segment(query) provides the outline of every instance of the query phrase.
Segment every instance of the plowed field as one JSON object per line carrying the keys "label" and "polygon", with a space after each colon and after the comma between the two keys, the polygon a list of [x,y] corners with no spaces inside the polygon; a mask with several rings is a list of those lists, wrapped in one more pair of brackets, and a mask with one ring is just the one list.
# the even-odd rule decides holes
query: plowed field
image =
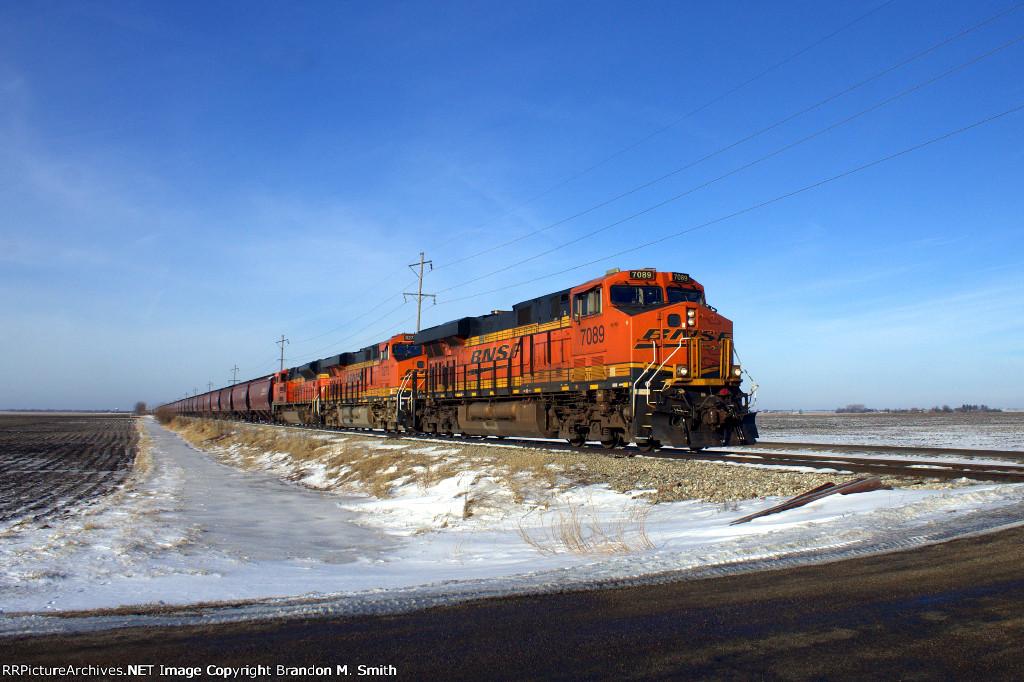
{"label": "plowed field", "polygon": [[132,418],[123,416],[93,416],[49,414],[29,415],[0,415],[0,522],[29,518],[43,518],[62,513],[107,493],[124,481],[132,467],[138,446],[138,433]]}

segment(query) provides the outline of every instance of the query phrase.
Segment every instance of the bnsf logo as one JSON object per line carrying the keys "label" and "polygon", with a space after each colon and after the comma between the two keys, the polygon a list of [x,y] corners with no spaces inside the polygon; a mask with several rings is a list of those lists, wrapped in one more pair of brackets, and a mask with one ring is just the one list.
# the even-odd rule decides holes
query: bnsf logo
{"label": "bnsf logo", "polygon": [[649,329],[642,337],[643,340],[675,340],[681,338],[698,338],[704,341],[718,341],[732,337],[732,333],[728,332],[717,332],[709,330],[690,330],[681,328],[679,329]]}
{"label": "bnsf logo", "polygon": [[478,363],[505,360],[516,356],[516,350],[511,348],[511,344],[505,344],[497,347],[490,348],[473,351],[471,358],[470,363]]}

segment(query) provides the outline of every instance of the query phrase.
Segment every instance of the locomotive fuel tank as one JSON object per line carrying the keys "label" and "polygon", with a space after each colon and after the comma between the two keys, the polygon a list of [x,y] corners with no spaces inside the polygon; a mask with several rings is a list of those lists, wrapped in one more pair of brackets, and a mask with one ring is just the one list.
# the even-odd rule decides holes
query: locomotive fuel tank
{"label": "locomotive fuel tank", "polygon": [[458,420],[461,433],[477,435],[553,438],[558,436],[558,425],[550,426],[547,413],[542,404],[532,401],[509,401],[490,403],[477,402],[458,406]]}
{"label": "locomotive fuel tank", "polygon": [[374,428],[376,425],[372,417],[371,407],[368,405],[360,406],[342,406],[337,408],[337,417],[339,426],[350,428]]}

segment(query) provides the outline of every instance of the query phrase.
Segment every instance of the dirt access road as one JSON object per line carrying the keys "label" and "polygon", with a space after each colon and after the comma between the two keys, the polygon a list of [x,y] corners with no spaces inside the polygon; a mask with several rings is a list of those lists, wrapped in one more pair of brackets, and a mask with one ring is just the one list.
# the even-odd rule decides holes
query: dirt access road
{"label": "dirt access road", "polygon": [[144,628],[75,635],[0,640],[0,658],[4,663],[104,665],[270,666],[267,679],[286,677],[276,666],[347,666],[353,677],[361,664],[395,672],[398,679],[900,679],[1021,679],[1024,669],[1024,531],[1023,527],[904,552],[822,565],[673,584],[586,592],[485,600],[396,616],[293,620],[178,628]]}

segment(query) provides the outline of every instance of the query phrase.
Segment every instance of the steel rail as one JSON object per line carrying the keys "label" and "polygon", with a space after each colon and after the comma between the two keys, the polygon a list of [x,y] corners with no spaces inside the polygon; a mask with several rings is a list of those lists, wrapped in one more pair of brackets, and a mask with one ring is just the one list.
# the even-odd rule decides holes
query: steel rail
{"label": "steel rail", "polygon": [[884,459],[809,455],[796,453],[759,454],[736,451],[702,451],[662,450],[660,455],[667,458],[759,465],[808,467],[818,469],[829,469],[846,472],[880,474],[916,478],[934,478],[949,479],[966,478],[985,481],[1024,482],[1024,465],[987,464],[958,462]]}
{"label": "steel rail", "polygon": [[892,453],[901,455],[914,454],[941,456],[976,457],[987,457],[995,459],[1008,459],[1024,461],[1024,451],[953,448],[946,448],[927,446],[897,446],[887,445],[810,443],[759,441],[753,445],[740,447],[755,449],[778,449],[783,450],[793,448],[818,451]]}
{"label": "steel rail", "polygon": [[[656,458],[704,461],[741,465],[796,467],[835,471],[839,473],[865,473],[914,478],[935,478],[949,480],[961,478],[983,481],[1024,482],[1024,452],[904,446],[843,445],[807,443],[760,443],[734,450],[713,449],[696,451],[683,448],[666,447],[650,452],[641,452],[634,446],[626,445],[611,449],[589,442],[579,447],[565,442],[543,439],[469,437],[399,432],[368,429],[278,424],[258,422],[267,425],[332,433],[351,433],[384,438],[401,438],[410,440],[514,447],[556,451],[586,452],[616,457],[642,456]],[[781,447],[805,447],[858,452],[892,451],[904,455],[912,453],[951,456],[991,457],[991,453],[1003,456],[994,458],[1016,459],[1021,465],[933,461],[917,459],[882,459],[782,452],[760,453],[742,449],[763,447],[770,449]]]}

